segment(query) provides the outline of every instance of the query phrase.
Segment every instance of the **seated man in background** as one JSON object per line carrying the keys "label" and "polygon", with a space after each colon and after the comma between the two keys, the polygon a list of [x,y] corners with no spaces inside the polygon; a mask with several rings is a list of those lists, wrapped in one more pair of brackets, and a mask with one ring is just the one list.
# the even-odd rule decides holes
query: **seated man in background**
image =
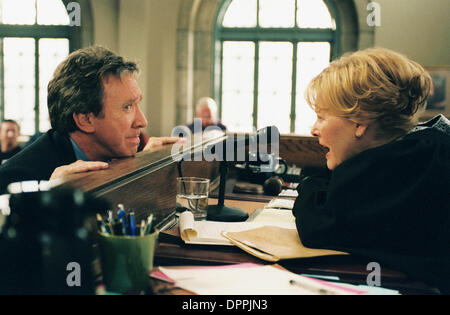
{"label": "seated man in background", "polygon": [[[108,161],[114,158],[135,156],[140,144],[141,128],[147,127],[147,121],[140,108],[142,95],[136,80],[138,69],[136,63],[127,60],[100,46],[94,46],[78,50],[70,54],[56,69],[48,87],[48,107],[52,129],[0,167],[0,189],[4,189],[8,183],[15,181],[30,180],[44,180],[55,179],[73,173],[104,169],[108,167]],[[143,150],[175,142],[179,139],[172,137],[150,137]]]}
{"label": "seated man in background", "polygon": [[20,134],[20,126],[16,121],[11,119],[7,119],[1,123],[0,132],[1,149],[0,158],[0,164],[4,163],[7,160],[17,153],[22,149],[18,144],[17,140]]}
{"label": "seated man in background", "polygon": [[[196,108],[196,118],[192,123],[187,126],[190,129],[191,133],[202,131],[206,128],[210,126],[215,126],[219,128],[224,131],[226,131],[226,127],[218,120],[217,115],[218,108],[216,102],[212,98],[206,97],[202,97],[198,102]],[[201,123],[201,129],[199,128]]]}

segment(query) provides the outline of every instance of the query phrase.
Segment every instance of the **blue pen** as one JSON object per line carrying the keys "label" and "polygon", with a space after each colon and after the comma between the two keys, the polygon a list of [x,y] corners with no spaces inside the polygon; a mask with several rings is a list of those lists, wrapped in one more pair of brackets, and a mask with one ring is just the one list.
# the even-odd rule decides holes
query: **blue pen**
{"label": "blue pen", "polygon": [[128,215],[129,217],[130,233],[131,236],[136,236],[136,224],[134,211],[131,209],[130,208]]}
{"label": "blue pen", "polygon": [[126,235],[127,233],[127,226],[126,217],[126,213],[124,209],[122,204],[120,204],[118,205],[119,209],[117,213],[118,218],[121,219],[122,227],[122,231],[123,235]]}

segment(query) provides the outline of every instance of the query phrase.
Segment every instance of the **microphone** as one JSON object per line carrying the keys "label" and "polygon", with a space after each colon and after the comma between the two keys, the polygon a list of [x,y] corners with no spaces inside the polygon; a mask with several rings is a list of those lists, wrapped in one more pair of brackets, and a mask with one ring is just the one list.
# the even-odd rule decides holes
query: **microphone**
{"label": "microphone", "polygon": [[284,183],[282,179],[278,176],[273,176],[265,180],[263,185],[264,193],[271,196],[277,196],[282,190],[283,185]]}
{"label": "microphone", "polygon": [[[267,153],[267,146],[272,145],[272,151],[278,150],[279,138],[279,132],[277,126],[271,126],[260,129],[256,133],[246,135],[243,137],[235,137],[231,133],[232,138],[228,137],[225,143],[223,142],[222,150],[223,158],[220,163],[220,179],[218,200],[218,204],[208,206],[207,213],[207,220],[231,222],[244,221],[248,219],[248,214],[243,210],[233,207],[226,206],[224,203],[225,197],[226,177],[228,169],[228,162],[236,162],[236,153],[238,156],[237,160],[242,159],[242,155],[239,149],[248,145],[259,153],[261,149],[265,147],[265,153]],[[253,160],[253,158],[249,155],[244,154],[244,160]],[[231,149],[233,147],[233,154],[228,154],[227,149]],[[256,154],[256,159],[260,158],[260,154]],[[228,143],[232,142],[232,146]],[[236,148],[239,150],[234,150]]]}

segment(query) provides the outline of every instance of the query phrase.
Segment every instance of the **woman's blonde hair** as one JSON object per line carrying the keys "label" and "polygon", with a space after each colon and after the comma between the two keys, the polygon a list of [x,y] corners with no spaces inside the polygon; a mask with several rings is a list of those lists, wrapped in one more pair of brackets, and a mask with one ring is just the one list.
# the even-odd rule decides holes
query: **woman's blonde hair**
{"label": "woman's blonde hair", "polygon": [[314,110],[325,111],[337,116],[348,119],[357,123],[376,123],[376,138],[392,138],[403,134],[410,130],[418,121],[418,117],[422,111],[432,83],[430,76],[421,65],[396,52],[381,48],[370,48],[345,55],[331,64],[310,82],[305,94],[307,102]]}

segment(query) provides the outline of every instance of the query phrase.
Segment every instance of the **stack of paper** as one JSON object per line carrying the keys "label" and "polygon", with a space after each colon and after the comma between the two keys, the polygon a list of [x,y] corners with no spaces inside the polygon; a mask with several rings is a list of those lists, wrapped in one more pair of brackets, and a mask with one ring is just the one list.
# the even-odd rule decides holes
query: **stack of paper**
{"label": "stack of paper", "polygon": [[196,268],[176,268],[178,269],[159,267],[159,270],[167,277],[174,281],[176,286],[190,291],[197,294],[206,295],[296,295],[327,294],[364,294],[366,291],[354,288],[342,286],[338,284],[310,278],[302,276],[271,266],[266,266],[251,264],[242,264],[242,265]]}
{"label": "stack of paper", "polygon": [[274,198],[263,208],[268,209],[284,209],[289,210],[293,209],[293,208],[295,202],[294,200],[278,198]]}
{"label": "stack of paper", "polygon": [[279,194],[278,196],[283,197],[291,197],[295,198],[298,197],[298,193],[297,190],[289,189],[283,189]]}
{"label": "stack of paper", "polygon": [[296,224],[295,217],[292,213],[292,211],[287,211],[276,209],[270,209],[267,208],[263,209],[257,209],[253,215],[249,219],[250,222],[257,223],[262,225],[275,226],[281,227],[289,229],[296,229]]}

